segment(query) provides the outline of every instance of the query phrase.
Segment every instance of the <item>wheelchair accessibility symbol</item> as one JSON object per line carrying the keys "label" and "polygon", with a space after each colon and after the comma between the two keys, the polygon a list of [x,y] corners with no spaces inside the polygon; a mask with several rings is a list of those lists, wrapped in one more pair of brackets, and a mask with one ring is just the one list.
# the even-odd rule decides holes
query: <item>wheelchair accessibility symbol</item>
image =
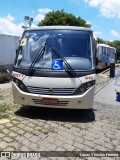
{"label": "wheelchair accessibility symbol", "polygon": [[50,69],[55,70],[63,70],[63,61],[61,60],[53,60],[52,63],[52,68]]}

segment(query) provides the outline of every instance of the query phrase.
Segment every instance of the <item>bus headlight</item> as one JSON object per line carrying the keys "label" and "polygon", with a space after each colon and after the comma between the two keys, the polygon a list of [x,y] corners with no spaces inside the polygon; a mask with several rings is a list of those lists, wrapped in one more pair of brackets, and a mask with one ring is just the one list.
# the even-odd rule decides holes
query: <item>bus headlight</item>
{"label": "bus headlight", "polygon": [[85,92],[86,90],[87,89],[83,86],[82,88],[81,86],[79,90],[81,94]]}
{"label": "bus headlight", "polygon": [[26,87],[22,81],[14,77],[13,78],[13,82],[17,85],[19,89],[25,92],[29,92],[28,91]]}
{"label": "bus headlight", "polygon": [[84,83],[78,88],[77,89],[74,94],[76,95],[80,94],[84,94],[88,89],[95,85],[95,80],[94,80]]}

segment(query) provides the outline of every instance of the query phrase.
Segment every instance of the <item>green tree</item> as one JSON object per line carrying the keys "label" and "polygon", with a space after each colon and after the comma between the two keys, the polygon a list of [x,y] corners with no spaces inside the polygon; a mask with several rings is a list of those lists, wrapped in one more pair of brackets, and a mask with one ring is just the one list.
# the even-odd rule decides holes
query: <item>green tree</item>
{"label": "green tree", "polygon": [[111,46],[116,48],[117,52],[117,56],[120,60],[120,41],[116,40],[114,41],[109,43],[110,46],[111,44]]}
{"label": "green tree", "polygon": [[64,10],[60,10],[62,11],[54,11],[47,13],[44,19],[45,20],[43,20],[40,22],[39,22],[38,26],[48,26],[57,25],[72,26],[78,26],[90,28],[91,26],[90,24],[86,24],[88,23],[83,19],[81,17],[77,17],[71,14],[64,12]]}
{"label": "green tree", "polygon": [[106,44],[106,41],[100,38],[97,38],[97,43],[101,43],[99,44],[103,43],[101,44]]}

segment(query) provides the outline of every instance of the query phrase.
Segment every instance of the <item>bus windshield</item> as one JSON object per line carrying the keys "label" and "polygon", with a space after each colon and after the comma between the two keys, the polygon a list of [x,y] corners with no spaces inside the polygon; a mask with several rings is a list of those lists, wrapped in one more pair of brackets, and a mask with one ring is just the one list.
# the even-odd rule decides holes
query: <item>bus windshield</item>
{"label": "bus windshield", "polygon": [[[25,31],[21,40],[19,49],[15,64],[16,65],[14,66],[18,68],[29,69],[35,58],[45,43],[44,53],[43,51],[43,53],[39,60],[35,63],[34,68],[39,69],[43,69],[52,70],[51,67],[53,60],[61,60],[53,50],[53,46],[59,52],[74,70],[89,70],[94,68],[93,63],[92,35],[91,32],[86,31],[70,30],[28,30],[30,31]],[[63,70],[68,70],[67,66],[63,63]]]}

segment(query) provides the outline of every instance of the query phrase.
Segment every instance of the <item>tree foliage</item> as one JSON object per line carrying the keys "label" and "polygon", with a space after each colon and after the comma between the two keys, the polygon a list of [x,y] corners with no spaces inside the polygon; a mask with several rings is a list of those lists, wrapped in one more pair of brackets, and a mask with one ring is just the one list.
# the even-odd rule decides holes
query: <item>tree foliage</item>
{"label": "tree foliage", "polygon": [[117,56],[120,60],[120,41],[116,40],[114,41],[109,43],[110,46],[111,44],[111,46],[116,48],[117,50]]}
{"label": "tree foliage", "polygon": [[64,10],[60,10],[62,11],[54,11],[47,13],[44,19],[45,20],[43,20],[40,22],[39,22],[38,26],[48,26],[57,25],[72,26],[77,26],[86,27],[90,28],[92,26],[88,24],[87,23],[84,19],[80,18],[82,17],[77,17],[71,14],[64,12]]}
{"label": "tree foliage", "polygon": [[106,42],[106,41],[100,38],[97,38],[97,43],[99,43],[102,44],[100,43],[105,44]]}

